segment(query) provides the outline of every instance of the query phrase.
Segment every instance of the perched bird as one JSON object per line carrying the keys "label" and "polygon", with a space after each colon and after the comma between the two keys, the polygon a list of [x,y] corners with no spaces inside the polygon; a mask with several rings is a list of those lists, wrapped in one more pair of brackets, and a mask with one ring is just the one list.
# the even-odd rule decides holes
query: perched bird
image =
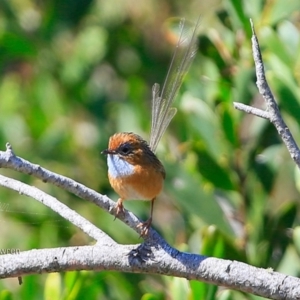
{"label": "perched bird", "polygon": [[161,192],[166,174],[164,167],[154,153],[157,147],[158,143],[173,117],[176,113],[176,108],[172,108],[171,106],[193,59],[197,50],[197,38],[196,34],[199,23],[199,19],[194,28],[186,28],[183,18],[179,24],[180,33],[168,72],[161,92],[158,84],[154,84],[152,91],[152,118],[150,140],[149,144],[140,136],[131,132],[123,132],[112,135],[109,140],[108,148],[101,153],[107,154],[108,174],[109,181],[112,187],[119,196],[116,206],[116,216],[124,210],[123,201],[128,200],[151,200],[151,208],[150,217],[146,222],[142,222],[137,226],[141,228],[141,235],[146,236],[152,222],[153,208],[156,197]]}
{"label": "perched bird", "polygon": [[138,225],[144,229],[142,233],[147,235],[147,231],[152,222],[153,204],[157,195],[161,192],[166,173],[164,168],[161,162],[151,150],[147,142],[138,135],[133,133],[122,132],[114,134],[109,141],[108,149],[103,151],[103,153],[107,154],[108,174],[110,184],[120,197],[117,202],[116,207],[116,214],[119,214],[123,209],[123,201],[127,199],[135,200],[151,200],[151,211],[150,218],[145,222]]}

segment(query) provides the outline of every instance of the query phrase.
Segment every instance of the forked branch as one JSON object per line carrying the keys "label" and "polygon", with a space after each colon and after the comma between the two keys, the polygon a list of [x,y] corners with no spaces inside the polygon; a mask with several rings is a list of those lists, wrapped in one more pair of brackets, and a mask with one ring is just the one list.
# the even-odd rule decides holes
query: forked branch
{"label": "forked branch", "polygon": [[[24,194],[40,201],[77,226],[98,242],[95,246],[70,247],[24,251],[16,255],[0,255],[0,278],[18,277],[28,274],[37,274],[49,272],[57,272],[77,270],[113,270],[125,272],[156,274],[181,277],[191,280],[197,280],[234,289],[272,299],[300,299],[300,279],[268,270],[257,268],[240,262],[207,257],[195,254],[181,252],[171,247],[155,230],[151,229],[147,238],[143,244],[135,245],[119,245],[107,235],[54,198],[37,189],[10,178],[0,176],[0,185]],[[8,143],[6,151],[0,151],[0,168],[7,168],[36,177],[46,182],[51,183],[83,199],[94,203],[112,215],[115,204],[111,199],[92,190],[73,180],[55,173],[16,156]],[[238,103],[234,104],[237,109],[268,119],[274,124],[298,166],[299,166],[299,150],[288,129],[281,117],[276,103],[265,78],[263,65],[257,39],[251,22],[253,34],[252,43],[257,76],[257,85],[267,104],[267,111],[261,110]],[[140,233],[136,226],[140,222],[136,216],[126,210],[124,214],[119,214],[118,218],[138,233]]]}
{"label": "forked branch", "polygon": [[292,158],[300,169],[300,152],[298,147],[289,129],[285,123],[281,115],[277,104],[268,84],[266,77],[260,49],[257,37],[255,33],[254,26],[252,20],[250,19],[251,26],[252,30],[252,48],[255,65],[257,80],[256,84],[260,93],[264,99],[267,107],[266,111],[243,104],[242,103],[234,102],[234,107],[237,109],[253,115],[267,119],[272,123],[273,123],[279,134],[286,146]]}

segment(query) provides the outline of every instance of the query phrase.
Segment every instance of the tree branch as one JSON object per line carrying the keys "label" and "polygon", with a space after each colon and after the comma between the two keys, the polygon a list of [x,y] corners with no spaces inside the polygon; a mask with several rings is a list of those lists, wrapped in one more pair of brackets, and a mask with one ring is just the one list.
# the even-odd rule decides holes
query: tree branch
{"label": "tree branch", "polygon": [[273,271],[256,268],[240,262],[206,257],[199,255],[181,252],[169,246],[164,242],[161,244],[150,244],[146,243],[141,245],[115,245],[112,247],[106,245],[96,246],[88,246],[34,250],[22,252],[16,256],[12,254],[0,256],[0,278],[13,277],[28,274],[34,274],[80,270],[89,270],[93,271],[110,270],[135,273],[140,273],[173,276],[186,278],[189,280],[197,280],[208,283],[211,283],[272,299],[299,299],[300,295],[300,280],[294,277],[281,274]]}
{"label": "tree branch", "polygon": [[245,112],[251,114],[268,119],[274,125],[277,130],[279,135],[282,139],[286,146],[292,158],[300,169],[300,152],[298,147],[289,129],[285,123],[281,115],[277,104],[266,79],[262,57],[257,37],[255,33],[254,26],[252,20],[250,19],[251,26],[252,32],[252,48],[256,71],[257,81],[256,83],[259,91],[266,103],[267,107],[267,111],[265,112],[256,108],[239,103],[235,102],[234,105],[235,108]]}
{"label": "tree branch", "polygon": [[0,174],[0,185],[16,191],[20,194],[23,194],[32,198],[42,203],[82,230],[88,235],[93,238],[99,243],[107,244],[109,245],[116,244],[111,238],[98,228],[84,218],[80,215],[59,201],[55,198],[49,195],[35,187],[30,186],[14,179],[8,178]]}
{"label": "tree branch", "polygon": [[[0,255],[0,278],[16,277],[31,274],[38,274],[48,272],[57,272],[77,270],[113,270],[126,272],[158,274],[181,277],[191,280],[198,280],[274,299],[295,299],[300,298],[300,279],[267,270],[256,268],[240,262],[207,257],[199,255],[181,252],[173,248],[152,228],[149,236],[144,244],[136,245],[119,245],[104,233],[79,215],[54,198],[35,188],[6,177],[0,175],[0,185],[4,186],[31,197],[46,205],[55,211],[99,242],[94,246],[72,247],[25,251],[18,254]],[[0,152],[0,166],[16,170],[21,170],[25,173],[34,175],[39,178],[48,180],[56,185],[77,195],[82,195],[84,199],[88,199],[102,207],[112,207],[114,202],[108,198],[91,190],[69,178],[58,175],[14,155],[11,146],[7,145],[6,152]],[[132,213],[126,212],[124,219],[131,218],[130,222],[134,223],[136,218]],[[101,199],[105,199],[104,204]]]}
{"label": "tree branch", "polygon": [[242,104],[244,103],[233,102],[234,107],[239,110],[243,111],[249,114],[253,114],[254,115],[265,119],[270,120],[270,114],[266,111],[259,109],[248,105]]}
{"label": "tree branch", "polygon": [[[28,161],[16,156],[13,151],[12,146],[8,143],[6,143],[6,152],[0,151],[0,168],[7,168],[29,175],[36,177],[46,183],[50,183],[79,197],[95,204],[114,216],[115,202],[110,199],[106,196],[102,195],[87,187],[71,179],[48,170],[36,164],[33,164]],[[118,214],[116,217],[126,224],[140,235],[142,230],[136,227],[141,221],[132,213],[124,209],[124,214]],[[155,232],[150,229],[147,238],[151,238]]]}
{"label": "tree branch", "polygon": [[[207,257],[178,251],[170,246],[157,232],[151,229],[144,243],[139,245],[120,245],[115,242],[103,232],[61,203],[56,199],[46,194],[40,190],[17,181],[0,175],[0,185],[34,198],[51,208],[99,242],[94,246],[70,247],[25,251],[18,254],[0,255],[0,278],[16,277],[24,275],[77,270],[113,270],[127,272],[157,274],[187,278],[189,280],[197,280],[230,288],[272,299],[300,299],[300,279],[275,272],[254,267],[240,262]],[[8,143],[6,152],[0,151],[0,167],[12,169],[22,173],[34,176],[46,182],[51,183],[84,199],[94,203],[114,216],[115,202],[75,181],[55,173],[16,156]],[[297,164],[299,159],[299,150],[281,117],[276,103],[266,82],[258,42],[251,22],[253,33],[252,42],[257,75],[257,85],[266,102],[268,107],[266,112],[237,103],[234,104],[236,108],[270,120],[275,126]],[[132,212],[125,211],[124,215],[117,215],[118,218],[140,234],[140,230],[136,227],[140,221]]]}

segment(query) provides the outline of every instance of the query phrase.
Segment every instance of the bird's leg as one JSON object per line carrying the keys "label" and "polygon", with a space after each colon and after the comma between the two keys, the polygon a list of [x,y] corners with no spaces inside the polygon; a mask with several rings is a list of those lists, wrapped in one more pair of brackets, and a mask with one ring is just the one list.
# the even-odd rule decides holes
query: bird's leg
{"label": "bird's leg", "polygon": [[155,198],[154,197],[151,201],[151,205],[150,216],[148,220],[144,222],[139,223],[137,226],[139,228],[141,228],[141,233],[140,237],[143,236],[147,236],[149,229],[152,223],[152,219],[153,211],[154,202]]}
{"label": "bird's leg", "polygon": [[125,199],[119,198],[117,202],[116,201],[115,212],[115,218],[116,220],[116,216],[119,215],[119,214],[124,212],[123,200]]}

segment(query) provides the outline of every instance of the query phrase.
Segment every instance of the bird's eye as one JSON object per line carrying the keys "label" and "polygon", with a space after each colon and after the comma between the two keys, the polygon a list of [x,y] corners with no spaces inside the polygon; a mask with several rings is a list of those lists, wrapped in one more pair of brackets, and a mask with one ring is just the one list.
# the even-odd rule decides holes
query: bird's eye
{"label": "bird's eye", "polygon": [[127,144],[122,145],[119,149],[119,153],[123,155],[128,155],[131,151],[131,147]]}

